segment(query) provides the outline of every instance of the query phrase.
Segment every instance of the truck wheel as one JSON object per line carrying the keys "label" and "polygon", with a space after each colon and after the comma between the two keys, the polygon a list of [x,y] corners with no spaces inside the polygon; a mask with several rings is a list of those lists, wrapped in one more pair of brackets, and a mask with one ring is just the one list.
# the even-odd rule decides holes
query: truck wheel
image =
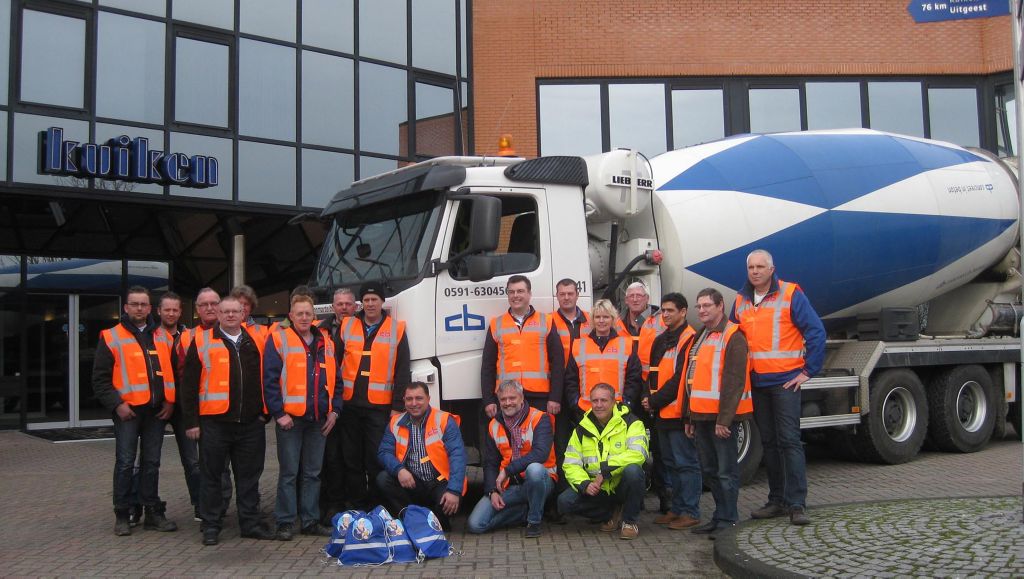
{"label": "truck wheel", "polygon": [[929,438],[938,449],[953,452],[975,452],[981,449],[988,443],[994,427],[996,402],[993,382],[987,371],[979,364],[954,367],[937,375],[928,394],[929,412],[932,418],[929,427]]}
{"label": "truck wheel", "polygon": [[869,412],[855,434],[854,443],[856,454],[863,460],[887,464],[900,464],[913,459],[919,451],[927,433],[928,409],[924,387],[915,373],[908,369],[889,369],[872,378],[870,389],[870,401]]}
{"label": "truck wheel", "polygon": [[763,457],[763,449],[758,428],[753,418],[749,418],[736,425],[737,431],[738,461],[740,472],[740,483],[742,487],[751,481],[757,473]]}

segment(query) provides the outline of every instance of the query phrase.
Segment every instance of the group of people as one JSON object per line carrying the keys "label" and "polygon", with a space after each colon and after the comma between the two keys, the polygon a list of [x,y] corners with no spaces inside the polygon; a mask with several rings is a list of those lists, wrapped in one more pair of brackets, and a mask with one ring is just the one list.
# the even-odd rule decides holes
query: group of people
{"label": "group of people", "polygon": [[[590,313],[579,309],[576,281],[567,278],[556,285],[557,311],[541,313],[531,305],[531,280],[515,274],[505,284],[509,310],[489,322],[482,355],[481,399],[486,421],[483,447],[484,495],[472,509],[466,527],[472,533],[526,523],[526,537],[542,536],[542,518],[579,514],[626,539],[636,538],[648,478],[659,480],[664,509],[654,523],[711,535],[738,522],[737,423],[753,415],[761,432],[770,487],[767,505],[751,513],[755,519],[788,515],[793,524],[807,524],[805,467],[799,431],[800,385],[820,370],[824,356],[824,328],[797,284],[778,281],[770,254],[758,249],[747,258],[748,281],[728,314],[721,292],[709,287],[695,296],[699,329],[687,324],[687,299],[677,292],[663,295],[658,309],[651,306],[643,283],[629,285],[622,318],[609,300],[597,300]],[[334,317],[317,322],[312,293],[301,287],[292,292],[287,320],[268,326],[253,323],[250,315],[258,301],[252,289],[241,285],[223,298],[207,287],[195,299],[200,324],[188,330],[181,323],[181,297],[169,292],[160,297],[155,318],[147,289],[129,288],[121,323],[102,332],[92,379],[97,398],[112,411],[116,443],[113,497],[116,535],[131,534],[134,505],[141,505],[145,528],[173,532],[158,491],[160,453],[165,422],[171,422],[204,545],[216,545],[234,486],[242,538],[290,540],[295,533],[330,535],[322,521],[345,508],[368,509],[381,502],[394,513],[412,503],[430,507],[447,530],[467,491],[466,457],[459,416],[432,407],[428,385],[412,381],[405,324],[387,314],[383,287],[371,282],[360,288],[361,311],[356,312],[356,294],[341,288],[333,296]],[[259,485],[266,450],[265,423],[275,422],[279,473],[273,532],[260,522]],[[711,489],[716,507],[711,519],[701,523],[699,500],[703,482]]]}

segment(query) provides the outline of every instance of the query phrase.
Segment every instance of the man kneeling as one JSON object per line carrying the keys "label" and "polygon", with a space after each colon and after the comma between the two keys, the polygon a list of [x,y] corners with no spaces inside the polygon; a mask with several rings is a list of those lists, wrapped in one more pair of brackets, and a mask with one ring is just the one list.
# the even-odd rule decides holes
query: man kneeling
{"label": "man kneeling", "polygon": [[377,483],[387,509],[396,516],[409,504],[417,504],[431,509],[445,530],[451,530],[449,518],[458,511],[461,498],[466,489],[466,466],[464,446],[457,416],[431,407],[427,386],[422,382],[412,382],[404,392],[405,412],[392,417],[381,442],[377,458],[383,469],[377,476]]}
{"label": "man kneeling", "polygon": [[649,456],[646,429],[640,419],[630,413],[628,407],[615,403],[615,391],[612,386],[602,383],[594,386],[590,393],[591,409],[583,417],[573,433],[565,453],[563,469],[569,487],[557,498],[559,514],[579,513],[592,519],[607,519],[600,529],[605,532],[620,531],[620,538],[629,540],[637,537],[639,533],[637,525],[644,498],[645,484],[644,464]]}
{"label": "man kneeling", "polygon": [[468,519],[468,530],[472,533],[483,533],[493,529],[527,522],[526,538],[541,537],[541,522],[545,503],[557,479],[557,472],[550,415],[525,404],[524,392],[521,383],[511,380],[502,382],[498,387],[497,396],[501,411],[489,422],[484,458],[484,473],[485,495],[477,504]]}

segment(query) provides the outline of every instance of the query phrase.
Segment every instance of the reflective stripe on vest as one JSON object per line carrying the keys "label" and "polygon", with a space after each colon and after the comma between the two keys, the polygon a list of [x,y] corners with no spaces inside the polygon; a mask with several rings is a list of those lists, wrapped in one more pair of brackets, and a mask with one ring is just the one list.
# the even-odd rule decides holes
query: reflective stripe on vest
{"label": "reflective stripe on vest", "polygon": [[802,368],[804,364],[804,343],[803,336],[792,322],[791,315],[791,307],[793,295],[800,288],[797,284],[778,280],[779,289],[765,297],[759,305],[755,306],[741,294],[737,294],[735,315],[750,347],[751,370],[758,373],[773,373],[786,372]]}
{"label": "reflective stripe on vest", "polygon": [[344,351],[342,359],[343,400],[350,400],[354,394],[354,384],[359,375],[362,357],[370,356],[370,368],[367,375],[368,381],[367,395],[369,403],[391,405],[394,386],[394,371],[397,358],[397,349],[405,330],[405,322],[396,322],[389,314],[382,321],[369,350],[365,350],[365,332],[362,320],[354,316],[345,318],[339,333],[344,343]]}
{"label": "reflective stripe on vest", "polygon": [[[690,408],[693,412],[705,414],[717,414],[720,408],[721,382],[724,369],[726,350],[729,342],[739,329],[738,325],[728,323],[724,332],[712,332],[705,339],[696,357],[696,364],[690,396]],[[753,412],[749,368],[745,368],[743,373],[746,377],[743,392],[736,410],[736,415]]]}
{"label": "reflective stripe on vest", "polygon": [[610,384],[615,390],[617,403],[623,401],[626,366],[632,350],[629,340],[623,336],[618,336],[607,343],[603,352],[594,341],[588,334],[573,344],[573,357],[579,371],[580,397],[577,406],[586,412],[592,408],[589,398],[592,388],[600,383]]}
{"label": "reflective stripe on vest", "polygon": [[[512,461],[512,447],[506,429],[495,419],[491,419],[488,429],[489,434],[496,445],[502,457],[500,469],[504,470]],[[520,425],[522,444],[520,451],[520,457],[525,456],[532,450],[534,431],[541,419],[545,418],[545,413],[529,406],[529,412]],[[543,465],[551,478],[557,482],[558,478],[554,445],[552,444],[548,457]],[[507,488],[511,481],[505,480],[503,488]],[[525,468],[518,476],[525,477]]]}
{"label": "reflective stripe on vest", "polygon": [[490,332],[497,345],[498,351],[495,391],[504,380],[518,380],[527,392],[547,394],[550,390],[549,371],[546,342],[552,323],[547,314],[536,312],[526,319],[521,330],[507,311],[501,316],[494,318],[491,323]]}
{"label": "reflective stripe on vest", "polygon": [[[459,416],[442,411],[435,408],[430,408],[429,424],[424,424],[424,441],[427,457],[439,474],[438,481],[450,480],[450,467],[449,458],[443,442],[444,431],[447,426],[449,417],[453,418],[458,426],[461,421]],[[397,460],[404,465],[409,446],[409,428],[399,424],[408,414],[402,413],[391,418],[389,429],[396,440],[395,451]],[[462,492],[463,496],[468,488],[468,477],[465,477]]]}
{"label": "reflective stripe on vest", "polygon": [[[279,382],[285,413],[294,416],[304,416],[306,412],[308,369],[306,365],[307,357],[307,346],[302,342],[302,338],[295,331],[281,328],[271,336],[274,346],[282,362],[282,367]],[[326,376],[328,411],[331,411],[331,400],[333,396],[337,366],[333,348],[333,342],[325,332],[317,328],[311,328],[311,332],[319,332],[323,343],[325,360],[322,364],[316,355],[312,363],[320,365],[320,372]],[[312,387],[319,388],[319,382]]]}
{"label": "reflective stripe on vest", "polygon": [[[652,394],[660,390],[674,374],[678,357],[683,356],[684,363],[680,373],[681,378],[676,397],[673,401],[659,409],[659,417],[663,419],[682,419],[682,410],[686,392],[685,384],[683,383],[687,370],[689,346],[692,338],[696,333],[692,326],[687,325],[680,334],[676,347],[664,353],[661,360],[657,366],[651,368],[651,373],[656,381],[657,387],[651,391]],[[682,349],[686,347],[686,352]]]}
{"label": "reflective stripe on vest", "polygon": [[[147,404],[151,399],[148,369],[146,358],[147,354],[133,334],[120,323],[112,328],[101,331],[100,335],[108,347],[114,359],[111,381],[123,401],[131,405]],[[171,361],[171,348],[173,338],[169,344],[167,340],[157,338],[154,331],[154,349],[161,368],[154,368],[154,374],[162,379],[165,401],[175,402],[175,385],[173,377],[173,367]]]}
{"label": "reflective stripe on vest", "polygon": [[171,354],[174,349],[174,337],[164,327],[160,327],[153,331],[154,344],[160,365],[160,369],[153,372],[163,379],[165,401],[173,403],[176,399],[176,385],[174,377],[173,364]]}

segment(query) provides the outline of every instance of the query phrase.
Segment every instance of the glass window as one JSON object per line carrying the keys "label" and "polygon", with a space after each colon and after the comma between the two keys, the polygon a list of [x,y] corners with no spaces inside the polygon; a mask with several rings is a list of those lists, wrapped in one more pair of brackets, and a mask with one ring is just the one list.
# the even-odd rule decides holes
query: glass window
{"label": "glass window", "polygon": [[801,130],[799,93],[799,89],[749,89],[750,133],[768,133],[792,131],[797,131]]}
{"label": "glass window", "polygon": [[406,71],[394,68],[364,62],[359,64],[360,78],[359,98],[360,116],[360,148],[365,151],[404,156],[407,152],[399,149],[399,136],[403,125],[407,120],[407,98]]}
{"label": "glass window", "polygon": [[302,142],[336,147],[353,148],[353,131],[354,107],[353,81],[354,65],[351,59],[333,56],[310,51],[302,51]]}
{"label": "glass window", "polygon": [[240,32],[269,37],[292,42],[296,41],[296,0],[240,0],[239,21]]}
{"label": "glass window", "polygon": [[166,16],[166,0],[99,0],[100,6],[109,6],[131,11],[162,17]]}
{"label": "glass window", "polygon": [[683,89],[672,91],[673,147],[680,148],[724,138],[725,130],[723,89]]}
{"label": "glass window", "polygon": [[164,56],[166,40],[164,23],[110,13],[101,12],[99,16],[97,50],[96,116],[160,124],[164,123]]}
{"label": "glass window", "polygon": [[995,107],[997,122],[996,134],[997,138],[997,154],[1001,156],[1011,156],[1017,151],[1017,119],[1014,86],[1009,84],[996,85],[995,94],[996,98]]}
{"label": "glass window", "polygon": [[806,86],[807,118],[808,129],[813,130],[858,127],[863,126],[861,118],[860,84],[855,82],[822,82],[814,83],[808,82]]}
{"label": "glass window", "polygon": [[18,287],[21,283],[21,257],[17,255],[8,255],[0,254],[0,287]]}
{"label": "glass window", "polygon": [[70,119],[23,114],[16,114],[13,119],[13,163],[12,172],[14,181],[26,183],[34,183],[70,187],[88,187],[88,180],[76,177],[39,174],[40,157],[39,133],[51,127],[59,127],[63,129],[63,137],[65,141],[75,141],[80,143],[89,142],[89,131],[88,122]]}
{"label": "glass window", "polygon": [[468,42],[467,17],[467,12],[468,8],[466,0],[460,0],[460,76],[467,77],[468,62],[467,49]]}
{"label": "glass window", "polygon": [[610,149],[627,148],[638,150],[649,158],[666,151],[667,145],[665,110],[665,84],[611,84],[608,88],[609,127]]}
{"label": "glass window", "polygon": [[360,172],[359,179],[365,179],[369,177],[397,169],[398,165],[396,160],[379,158],[366,156],[360,156]]}
{"label": "glass window", "polygon": [[260,137],[287,140],[295,140],[296,108],[296,93],[295,88],[296,74],[295,49],[242,38],[239,42],[240,50],[239,75],[239,131],[243,134]]}
{"label": "glass window", "polygon": [[[95,131],[95,142],[101,145],[114,138],[125,135],[131,139],[142,137],[149,139],[150,150],[163,150],[164,136],[162,131],[153,130],[134,127],[109,124],[97,123]],[[96,179],[94,188],[128,192],[163,194],[164,190],[163,186],[151,183],[147,184],[124,181],[119,181]]]}
{"label": "glass window", "polygon": [[354,41],[353,23],[354,5],[353,0],[302,0],[302,43],[352,54]]}
{"label": "glass window", "polygon": [[412,52],[413,66],[454,75],[456,74],[456,9],[454,0],[417,0],[412,3],[412,36],[413,48]]}
{"label": "glass window", "polygon": [[[0,105],[7,105],[8,101],[10,46],[9,42],[0,41]],[[10,0],[0,0],[0,30],[5,38],[9,38],[11,27],[11,8]]]}
{"label": "glass window", "polygon": [[82,19],[24,9],[21,62],[21,87],[20,98],[24,101],[79,108],[84,108],[84,75],[86,22]]}
{"label": "glass window", "polygon": [[360,0],[359,9],[359,52],[360,56],[378,59],[407,65],[407,16],[405,0]]}
{"label": "glass window", "polygon": [[302,206],[324,208],[337,192],[350,186],[354,178],[354,161],[352,155],[311,149],[302,149]]}
{"label": "glass window", "polygon": [[931,138],[951,142],[964,147],[980,147],[977,89],[973,88],[928,88],[930,134]]}
{"label": "glass window", "polygon": [[870,127],[879,130],[920,137],[924,137],[923,112],[921,85],[917,82],[868,82]]}
{"label": "glass window", "polygon": [[[540,245],[537,209],[536,203],[531,197],[510,195],[506,196],[499,195],[501,202],[500,228],[501,234],[498,248],[492,254],[495,258],[495,275],[504,275],[535,270],[540,262]],[[471,205],[467,203],[460,203],[448,256],[449,261],[469,244]],[[468,271],[464,260],[455,260],[450,269],[452,277],[456,279],[468,279]]]}
{"label": "glass window", "polygon": [[228,127],[229,63],[230,55],[229,46],[179,37],[176,41],[175,68],[175,121],[223,127]]}
{"label": "glass window", "polygon": [[171,132],[170,137],[170,150],[188,155],[203,155],[217,159],[219,185],[202,189],[171,186],[170,191],[171,195],[190,196],[213,199],[231,200],[233,189],[233,156],[231,139],[220,138],[186,133]]}
{"label": "glass window", "polygon": [[540,100],[539,112],[540,116],[540,149],[543,155],[586,155],[602,152],[602,147],[600,89],[599,85],[542,85],[539,90]]}
{"label": "glass window", "polygon": [[8,115],[7,111],[0,111],[0,181],[7,180],[7,145],[8,123]]}
{"label": "glass window", "polygon": [[296,202],[296,156],[295,148],[291,147],[244,141],[238,142],[239,167],[239,201],[269,203],[294,206]]}
{"label": "glass window", "polygon": [[415,130],[416,148],[415,154],[419,156],[435,156],[454,155],[456,131],[453,100],[454,93],[452,89],[417,82],[415,89],[416,126]]}
{"label": "glass window", "polygon": [[183,20],[230,30],[234,30],[234,0],[173,0],[173,18],[177,20]]}

